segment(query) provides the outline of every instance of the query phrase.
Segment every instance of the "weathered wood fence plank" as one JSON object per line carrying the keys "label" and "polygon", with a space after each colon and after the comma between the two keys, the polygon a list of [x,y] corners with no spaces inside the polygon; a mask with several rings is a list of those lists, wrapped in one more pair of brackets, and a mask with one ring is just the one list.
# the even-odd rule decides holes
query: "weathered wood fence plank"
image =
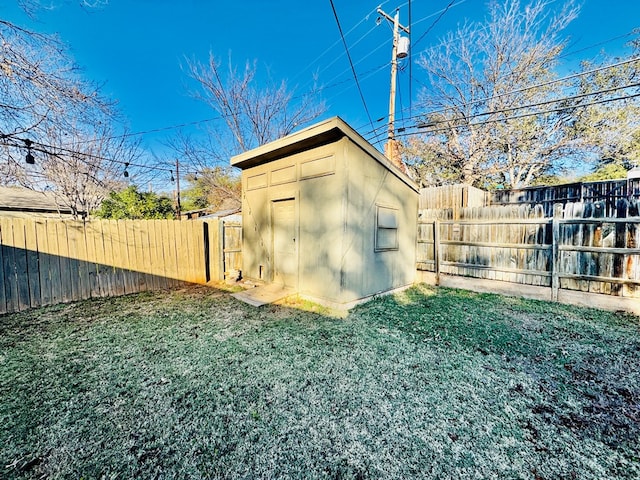
{"label": "weathered wood fence plank", "polygon": [[558,293],[560,286],[560,280],[559,275],[561,263],[560,262],[560,256],[559,245],[561,240],[559,219],[562,214],[562,208],[559,204],[554,210],[554,214],[552,224],[552,259],[551,263],[552,287],[552,300],[557,301],[558,299]]}
{"label": "weathered wood fence plank", "polygon": [[8,281],[9,280],[5,281],[5,259],[4,261],[5,249],[4,242],[2,241],[3,235],[7,235],[5,231],[3,231],[3,225],[0,221],[0,286],[1,284],[0,293],[0,311],[7,311],[7,295],[4,288],[8,285]]}
{"label": "weathered wood fence plank", "polygon": [[15,246],[13,236],[13,221],[9,219],[0,219],[0,227],[2,230],[2,247],[3,265],[5,284],[6,305],[7,311],[17,311],[20,309],[18,301],[18,283],[16,273],[16,265]]}
{"label": "weathered wood fence plank", "polygon": [[41,285],[39,267],[39,257],[37,243],[37,234],[35,221],[29,219],[25,221],[25,249],[27,253],[27,264],[29,291],[29,302],[31,306],[41,306]]}
{"label": "weathered wood fence plank", "polygon": [[205,283],[212,280],[211,274],[207,275],[207,263],[209,260],[209,253],[208,253],[204,243],[205,239],[204,234],[205,222],[194,222],[192,225],[192,231],[189,237],[190,256],[193,260],[194,278],[197,283]]}
{"label": "weathered wood fence plank", "polygon": [[168,285],[165,268],[166,264],[164,256],[165,254],[163,246],[163,240],[160,220],[152,220],[150,224],[151,228],[149,232],[151,249],[150,250],[151,255],[150,260],[150,266],[152,274],[156,277],[157,284],[156,288],[162,289],[167,287]]}

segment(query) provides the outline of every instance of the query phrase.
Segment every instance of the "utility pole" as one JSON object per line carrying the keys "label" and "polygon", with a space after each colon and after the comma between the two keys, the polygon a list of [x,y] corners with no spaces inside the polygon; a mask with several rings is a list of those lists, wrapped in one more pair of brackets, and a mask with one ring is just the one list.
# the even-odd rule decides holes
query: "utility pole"
{"label": "utility pole", "polygon": [[395,138],[395,129],[394,125],[395,119],[395,101],[396,91],[398,58],[407,58],[409,42],[407,37],[400,37],[400,30],[408,34],[410,33],[409,27],[405,27],[399,23],[399,9],[397,9],[393,18],[378,7],[377,13],[392,23],[393,23],[393,40],[391,70],[391,80],[389,104],[388,139],[385,145],[385,155],[397,166],[406,173],[406,169],[400,158],[397,144]]}
{"label": "utility pole", "polygon": [[179,166],[179,162],[176,158],[176,212],[177,220],[181,220],[181,211],[180,190],[180,177]]}

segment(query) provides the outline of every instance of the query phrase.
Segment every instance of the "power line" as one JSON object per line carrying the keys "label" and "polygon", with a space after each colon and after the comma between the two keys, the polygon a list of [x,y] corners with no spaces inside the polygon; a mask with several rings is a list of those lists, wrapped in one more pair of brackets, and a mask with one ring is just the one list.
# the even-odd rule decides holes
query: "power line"
{"label": "power line", "polygon": [[[374,30],[379,26],[375,25],[351,45],[352,48],[359,44],[365,38]],[[321,70],[317,72],[317,75],[320,75],[342,58],[342,56],[339,56],[335,58]],[[342,73],[338,75],[337,74],[338,78]]]}
{"label": "power line", "polygon": [[[214,121],[222,119],[226,116],[224,115],[218,115],[218,116],[207,119],[200,120],[179,124],[151,129],[143,131],[135,132],[128,133],[101,138],[100,140],[109,140],[144,135],[151,133],[155,133],[163,131],[172,130]],[[92,143],[99,140],[85,140],[76,142],[78,144]]]}
{"label": "power line", "polygon": [[[483,103],[491,100],[537,88],[538,88],[566,81],[575,78],[599,72],[605,70],[614,68],[639,61],[640,61],[640,57],[634,57],[634,58],[592,69],[545,82],[527,86],[507,92],[502,93],[480,99],[466,103],[462,103],[456,107],[447,107],[429,112],[425,114],[417,115],[409,117],[408,119],[422,118],[428,115],[432,115],[438,113],[442,113],[459,108],[464,108]],[[560,101],[563,99],[555,100],[556,101]]]}
{"label": "power line", "polygon": [[[615,91],[640,86],[640,83],[636,82],[636,83],[613,87],[592,92],[563,97],[558,99],[549,100],[520,106],[510,107],[498,110],[494,110],[489,112],[482,112],[464,117],[460,117],[452,119],[438,120],[428,123],[430,124],[434,124],[455,122],[457,120],[466,120],[494,114],[503,113],[535,107],[557,103],[569,100],[573,100]],[[563,109],[573,108],[575,106],[568,106]],[[580,105],[576,105],[575,107],[582,106]]]}
{"label": "power line", "polygon": [[[333,12],[342,40],[351,68],[357,87],[367,115],[370,122],[372,128],[375,129],[362,91],[348,47],[343,33],[335,6],[333,0],[330,0],[330,2]],[[377,133],[376,138],[377,140]]]}
{"label": "power line", "polygon": [[[390,42],[387,39],[372,50],[353,64],[354,67],[360,64],[365,60]],[[375,73],[390,64],[390,61],[380,66],[369,70],[363,73],[360,77],[366,76],[372,73]],[[330,85],[326,87],[322,87],[312,92],[313,93],[325,90],[332,87],[341,85],[348,80],[343,80]],[[350,66],[338,74],[333,77],[338,78],[344,74],[352,70]]]}
{"label": "power line", "polygon": [[451,0],[446,7],[442,10],[440,14],[429,27],[421,36],[415,43],[414,47],[415,46],[431,31],[440,20],[454,4],[456,0]]}
{"label": "power line", "polygon": [[[511,120],[541,115],[548,113],[555,113],[565,111],[571,109],[575,109],[600,104],[640,97],[640,93],[626,95],[612,98],[596,100],[591,102],[569,107],[560,107],[536,112],[526,113],[507,118],[497,119],[490,119],[479,122],[469,124],[468,126],[474,126]],[[431,130],[425,133],[436,133],[439,131],[445,131],[450,129],[449,127],[445,128],[444,127],[439,129]],[[465,125],[454,126],[453,128],[465,128]]]}
{"label": "power line", "polygon": [[[332,49],[342,41],[338,39],[317,57],[307,65],[307,67],[302,70],[294,77],[292,81],[300,77],[303,72],[309,69],[312,65],[318,61]],[[368,20],[371,14],[376,13],[376,8],[375,8],[369,12],[345,34],[345,37],[349,36],[359,25]],[[388,2],[391,0],[386,0],[383,4]],[[365,36],[369,34],[373,29],[368,32]],[[341,58],[343,54],[336,58]],[[326,70],[326,66],[322,71]],[[337,59],[334,60],[333,64]]]}
{"label": "power line", "polygon": [[[461,107],[466,107],[481,103],[504,96],[520,93],[531,89],[538,88],[562,82],[601,71],[621,66],[639,61],[640,57],[633,57],[633,58],[626,60],[588,70],[545,82],[498,94],[471,102],[461,104]],[[430,112],[428,114],[441,113],[454,109],[453,107],[446,107],[442,109]],[[418,118],[423,115],[417,115],[415,116],[410,116],[409,119]],[[630,32],[622,36],[623,37],[631,34],[634,32]]]}
{"label": "power line", "polygon": [[[506,95],[513,93],[517,93],[531,88],[536,88],[540,86],[544,86],[566,80],[576,77],[592,73],[609,68],[611,68],[633,62],[640,59],[640,57],[634,57],[634,58],[587,71],[578,73],[540,84],[528,87],[524,87],[523,89],[505,93],[475,101],[480,102],[499,97],[499,96]],[[564,58],[574,54],[612,41],[617,39],[626,37],[634,34],[634,30],[625,34],[611,38],[595,44],[558,56],[557,58]],[[426,89],[428,86],[418,80]],[[452,43],[450,42],[446,42],[445,44]],[[486,29],[486,26],[482,29]]]}
{"label": "power line", "polygon": [[571,51],[557,57],[558,58],[564,58],[599,46],[604,45],[613,41],[633,35],[637,33],[634,29],[631,31],[624,34],[613,37],[594,44],[589,45],[580,49]]}
{"label": "power line", "polygon": [[409,116],[413,115],[412,114],[412,109],[413,101],[412,88],[413,80],[412,69],[413,61],[411,60],[413,48],[412,43],[412,33],[414,27],[412,23],[412,9],[411,0],[408,0],[408,23],[409,33],[408,35],[410,48],[409,65]]}
{"label": "power line", "polygon": [[[615,36],[597,43],[588,46],[583,48],[566,53],[557,57],[558,59],[563,58],[583,51],[588,50],[594,47],[606,44],[616,40],[630,36],[634,34],[638,33],[636,29],[621,35]],[[442,45],[446,45],[451,43],[457,39],[452,38],[447,42],[443,42]],[[419,40],[412,46],[414,46],[427,34],[429,30],[427,30]],[[467,0],[462,0],[457,4],[454,5],[448,4],[452,6],[456,6],[462,3]],[[411,78],[424,86],[429,88],[421,82],[416,79]],[[424,20],[429,17],[424,18],[414,23],[414,25]],[[489,26],[485,26],[479,29],[482,30],[486,30]],[[441,16],[446,12],[442,11]],[[412,118],[411,114],[409,118]]]}
{"label": "power line", "polygon": [[[36,145],[55,150],[82,158],[82,157],[91,158],[98,160],[134,167],[152,170],[160,170],[170,172],[173,170],[165,167],[152,166],[130,162],[123,160],[119,160],[105,157],[84,152],[81,152],[63,147],[48,145],[38,142],[32,142]],[[56,154],[51,152],[46,151],[43,153]]]}
{"label": "power line", "polygon": [[[162,127],[135,132],[128,133],[106,137],[106,139],[111,139],[124,138],[138,136],[192,126],[210,122],[224,118],[225,115],[219,115],[211,118]],[[579,73],[548,82],[501,94],[476,101],[480,102],[506,95],[520,92],[529,89],[547,85],[590,73],[593,73],[598,71],[638,60],[638,58],[584,72]],[[579,50],[571,51],[557,58],[561,58],[601,45],[605,44],[618,39],[627,37],[635,33],[632,31],[583,48]],[[333,88],[347,82],[349,80],[344,80],[311,91],[310,93],[315,93]],[[388,63],[365,72],[363,79],[371,74],[375,73],[388,65]],[[353,31],[360,24],[368,18],[369,14],[351,29],[349,33]],[[97,140],[85,140],[77,142],[79,144],[92,143]],[[429,29],[443,16],[446,11],[446,7],[436,21]],[[410,114],[407,120],[418,117]],[[412,84],[413,79],[410,72],[410,89]],[[418,41],[420,41],[429,31],[428,29]],[[386,44],[386,42],[374,49],[377,50]],[[436,113],[448,110],[443,109],[432,113]],[[450,8],[454,6],[451,2],[447,7]],[[424,18],[415,23],[418,23],[429,17]],[[354,65],[357,65],[362,62],[362,59]],[[293,98],[299,98],[303,95],[301,95]],[[463,2],[462,1],[455,5],[456,6]],[[411,114],[411,103],[409,109]],[[80,154],[87,155],[80,152],[76,152]],[[409,7],[411,3],[409,0]]]}
{"label": "power line", "polygon": [[[381,70],[387,67],[390,62],[370,70],[361,75],[360,77],[363,82],[374,75]],[[352,87],[348,87],[329,97],[328,96],[328,101],[339,96],[348,91]],[[339,83],[344,84],[350,80],[345,80]]]}
{"label": "power line", "polygon": [[[103,138],[107,140],[132,137],[193,126],[222,119],[229,115],[222,114],[211,118],[182,123],[168,126],[110,136]],[[334,87],[346,82],[347,80],[340,82],[336,82],[327,86],[312,89],[307,93],[292,98],[301,98],[306,95],[320,92]],[[376,7],[368,13],[344,35],[345,37],[352,33],[356,28],[370,17],[372,13],[376,13]],[[316,62],[330,51],[330,50],[342,40],[337,40],[313,61],[308,65],[311,65]],[[375,49],[370,51],[367,55],[353,65],[356,66],[389,42],[385,41]],[[357,40],[354,45],[359,43],[377,27],[377,24]],[[337,61],[341,57],[338,57],[320,71],[323,72]],[[365,73],[376,72],[388,65],[388,63],[383,66],[377,67]],[[79,144],[92,143],[97,140],[84,140],[84,141],[75,142]],[[411,15],[411,0],[403,5],[409,5]],[[433,15],[430,15],[418,21],[417,24]],[[349,70],[348,68],[335,77],[338,77]],[[379,5],[381,6],[390,2],[388,0]],[[462,3],[467,0],[462,0],[458,4]],[[299,73],[294,79],[300,77]],[[438,19],[444,14],[444,10],[441,15]],[[350,55],[347,49],[346,54]],[[342,39],[343,44],[345,39]],[[412,68],[410,63],[410,70]],[[450,8],[451,5],[446,8]]]}
{"label": "power line", "polygon": [[[344,80],[340,80],[328,85],[317,88],[311,93],[321,92],[328,89],[337,87],[342,85],[350,81],[348,78]],[[387,67],[390,62],[384,64],[366,71],[361,74],[363,80],[376,73],[380,70]],[[297,97],[292,98],[301,98],[302,96]],[[341,75],[337,75],[338,78]],[[350,69],[344,70],[349,71]]]}
{"label": "power line", "polygon": [[[511,120],[552,113],[562,112],[567,110],[580,108],[600,104],[640,97],[640,91],[639,93],[631,94],[612,98],[596,100],[578,105],[566,107],[561,107],[534,112],[520,114],[507,118],[489,119],[478,122],[431,129],[425,132],[408,132],[397,135],[402,137],[411,135],[436,133],[453,129],[457,129],[473,127],[491,123],[506,122]],[[415,126],[411,128],[424,128],[419,126]],[[453,119],[449,121],[461,120],[459,119]],[[446,122],[438,122],[442,124]]]}

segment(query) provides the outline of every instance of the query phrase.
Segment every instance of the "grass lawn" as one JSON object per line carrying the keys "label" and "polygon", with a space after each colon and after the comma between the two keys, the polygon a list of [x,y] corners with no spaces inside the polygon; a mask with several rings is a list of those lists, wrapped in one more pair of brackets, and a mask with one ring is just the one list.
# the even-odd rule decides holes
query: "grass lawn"
{"label": "grass lawn", "polygon": [[419,285],[399,295],[380,298],[360,306],[343,317],[305,303],[255,308],[240,303],[223,291],[199,287],[75,303],[0,317],[0,478],[357,478],[456,478],[591,479],[640,478],[640,319],[630,315]]}

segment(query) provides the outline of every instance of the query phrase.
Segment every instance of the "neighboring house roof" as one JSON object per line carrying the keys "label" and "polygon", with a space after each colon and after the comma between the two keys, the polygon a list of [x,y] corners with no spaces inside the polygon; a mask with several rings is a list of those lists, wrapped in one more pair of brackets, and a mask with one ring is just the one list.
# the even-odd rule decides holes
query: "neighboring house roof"
{"label": "neighboring house roof", "polygon": [[181,218],[190,219],[202,218],[204,216],[208,215],[208,211],[207,207],[202,209],[198,209],[186,211],[182,211],[180,214]]}
{"label": "neighboring house roof", "polygon": [[396,166],[342,119],[336,116],[307,128],[238,155],[231,158],[231,165],[239,168],[245,169],[304,151],[316,147],[334,142],[346,136],[391,172],[418,193],[418,185]]}
{"label": "neighboring house roof", "polygon": [[201,219],[227,217],[241,212],[241,203],[240,199],[228,198],[223,201],[218,210],[214,211],[210,208],[199,209],[183,212],[182,211],[181,216],[188,219]]}
{"label": "neighboring house roof", "polygon": [[0,211],[9,212],[21,212],[43,214],[56,214],[69,215],[73,213],[70,208],[62,204],[56,199],[54,195],[48,192],[42,192],[20,187],[0,187]]}
{"label": "neighboring house roof", "polygon": [[199,218],[202,219],[222,218],[225,217],[234,216],[241,213],[241,208],[232,208],[234,209],[220,210],[218,211]]}

